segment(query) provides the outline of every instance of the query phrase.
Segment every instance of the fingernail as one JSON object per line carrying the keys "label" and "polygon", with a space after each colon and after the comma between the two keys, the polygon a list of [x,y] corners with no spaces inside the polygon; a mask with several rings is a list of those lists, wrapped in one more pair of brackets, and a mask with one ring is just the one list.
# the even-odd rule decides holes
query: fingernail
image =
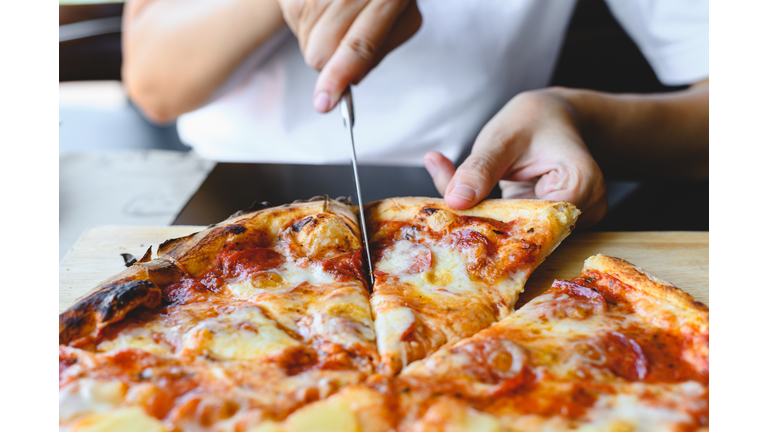
{"label": "fingernail", "polygon": [[437,168],[431,160],[424,160],[424,165],[426,169],[433,178],[437,170]]}
{"label": "fingernail", "polygon": [[330,99],[328,93],[322,92],[317,94],[314,98],[313,103],[315,110],[321,112],[327,112],[330,108]]}
{"label": "fingernail", "polygon": [[454,187],[451,191],[449,195],[457,197],[462,198],[468,201],[473,201],[475,198],[477,193],[474,188],[466,185],[461,184]]}

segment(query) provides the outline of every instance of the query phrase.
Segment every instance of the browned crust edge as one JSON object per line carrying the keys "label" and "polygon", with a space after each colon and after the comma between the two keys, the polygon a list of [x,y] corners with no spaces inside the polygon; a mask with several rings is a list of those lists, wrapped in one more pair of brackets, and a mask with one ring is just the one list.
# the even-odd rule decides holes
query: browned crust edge
{"label": "browned crust edge", "polygon": [[[456,210],[447,206],[442,198],[414,197],[397,197],[374,202],[364,205],[370,218],[369,222],[379,220],[400,220],[414,218],[424,206],[428,206],[452,212],[459,215],[470,216],[486,217],[506,222],[519,218],[527,218],[539,223],[551,226],[552,230],[546,238],[533,269],[540,265],[560,244],[573,231],[577,219],[581,212],[571,203],[551,201],[520,199],[492,199],[483,201],[471,209],[463,210]],[[398,207],[397,211],[391,212],[392,206]]]}
{"label": "browned crust edge", "polygon": [[108,325],[121,320],[127,313],[140,306],[154,308],[160,306],[163,288],[180,280],[185,273],[189,275],[188,266],[199,267],[213,257],[224,241],[233,233],[245,232],[244,223],[253,218],[268,218],[278,214],[288,218],[320,212],[330,212],[342,217],[358,237],[360,232],[354,212],[344,199],[334,199],[324,196],[280,206],[237,213],[226,220],[191,235],[166,241],[158,248],[158,258],[151,260],[151,247],[141,259],[130,267],[101,283],[59,315],[59,344],[66,344],[76,339],[91,336]]}
{"label": "browned crust edge", "polygon": [[703,313],[708,317],[709,307],[696,300],[689,294],[674,285],[651,274],[639,267],[629,262],[619,258],[598,254],[588,258],[585,262],[582,272],[595,271],[606,274],[617,279],[621,282],[640,290],[646,294],[654,297],[683,309]]}
{"label": "browned crust edge", "polygon": [[175,263],[193,276],[206,266],[227,239],[233,235],[245,233],[250,221],[256,218],[267,219],[284,220],[322,212],[332,213],[341,217],[345,220],[355,236],[360,237],[360,232],[356,216],[352,208],[341,199],[334,199],[324,196],[275,207],[264,208],[246,212],[239,212],[225,220],[196,233],[183,237],[167,240],[158,247],[158,256],[166,259]]}

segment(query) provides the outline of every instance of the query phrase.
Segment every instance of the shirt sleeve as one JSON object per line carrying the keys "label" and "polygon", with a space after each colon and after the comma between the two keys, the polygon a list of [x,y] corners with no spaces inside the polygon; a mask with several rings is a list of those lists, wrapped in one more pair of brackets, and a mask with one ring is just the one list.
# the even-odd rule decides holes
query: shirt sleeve
{"label": "shirt sleeve", "polygon": [[709,78],[709,9],[708,0],[605,0],[608,6],[614,16],[637,45],[653,69],[661,83],[669,86],[690,84]]}

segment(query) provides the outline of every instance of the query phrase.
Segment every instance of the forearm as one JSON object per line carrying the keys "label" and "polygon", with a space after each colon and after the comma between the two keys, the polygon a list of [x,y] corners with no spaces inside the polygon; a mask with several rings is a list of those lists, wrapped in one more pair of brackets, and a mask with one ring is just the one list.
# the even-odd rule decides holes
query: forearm
{"label": "forearm", "polygon": [[284,24],[279,6],[275,0],[220,0],[216,1],[196,0],[135,0],[127,3],[123,31],[124,55],[122,75],[129,95],[152,120],[163,122],[199,107],[222,85],[234,69],[255,49],[277,32]]}
{"label": "forearm", "polygon": [[696,180],[708,178],[709,112],[708,81],[683,91],[661,94],[641,95],[633,94],[617,95],[591,91],[556,88],[546,90],[563,99],[573,108],[574,115],[584,141],[606,176],[616,178],[674,178]]}

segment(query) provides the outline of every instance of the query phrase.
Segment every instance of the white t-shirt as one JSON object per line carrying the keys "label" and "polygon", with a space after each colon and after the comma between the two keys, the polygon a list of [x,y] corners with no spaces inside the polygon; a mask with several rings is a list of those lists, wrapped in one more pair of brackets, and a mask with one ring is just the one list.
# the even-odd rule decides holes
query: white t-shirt
{"label": "white t-shirt", "polygon": [[[548,85],[576,0],[418,0],[423,22],[417,34],[390,54],[353,90],[356,119],[354,131],[359,163],[370,164],[421,165],[423,154],[435,149],[455,161],[464,147],[472,143],[483,125],[516,93]],[[318,73],[306,66],[295,38],[286,27],[257,50],[239,67],[206,106],[178,118],[179,137],[208,159],[229,162],[348,163],[350,149],[338,108],[326,115],[315,112],[311,103]],[[642,51],[661,82],[667,85],[689,84],[709,77],[708,0],[607,0],[610,9]]]}

